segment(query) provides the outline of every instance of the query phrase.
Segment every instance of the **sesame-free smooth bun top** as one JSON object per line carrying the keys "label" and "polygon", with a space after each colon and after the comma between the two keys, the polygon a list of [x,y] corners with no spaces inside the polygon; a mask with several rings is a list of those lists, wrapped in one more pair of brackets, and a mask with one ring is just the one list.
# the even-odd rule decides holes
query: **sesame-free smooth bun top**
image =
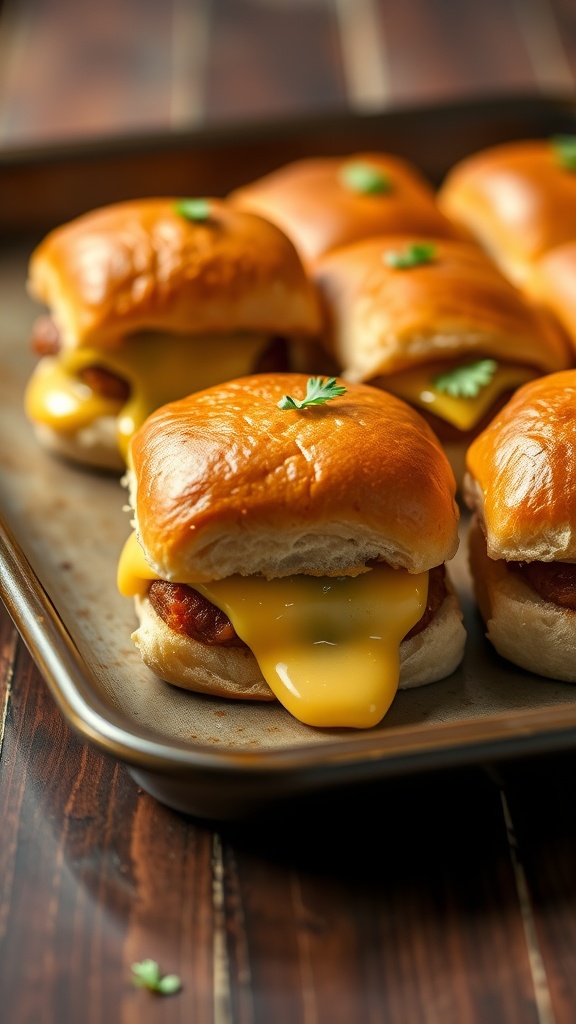
{"label": "sesame-free smooth bun top", "polygon": [[576,561],[576,370],[568,370],[539,378],[522,386],[487,428],[470,446],[467,453],[467,473],[465,491],[467,503],[477,510],[485,529],[489,557],[502,559]]}
{"label": "sesame-free smooth bun top", "polygon": [[482,150],[464,159],[449,172],[438,194],[439,203],[444,212],[456,222],[471,231],[518,284],[523,283],[532,261],[548,249],[576,236],[576,165],[570,166],[570,159],[562,145],[553,139],[512,141]]}
{"label": "sesame-free smooth bun top", "polygon": [[573,240],[549,250],[535,263],[527,285],[532,300],[552,311],[564,328],[572,346],[576,359],[576,290],[574,286],[576,278],[576,234]]}
{"label": "sesame-free smooth bun top", "polygon": [[436,437],[418,413],[393,396],[365,385],[348,385],[346,393],[321,405],[296,410],[277,407],[285,394],[300,400],[306,396],[308,378],[301,374],[261,374],[231,381],[169,404],[153,413],[133,438],[131,448],[131,486],[137,534],[152,568],[163,578],[188,582],[259,573],[272,577],[302,573],[328,575],[352,573],[369,560],[380,559],[417,573],[451,558],[458,546],[454,475]]}
{"label": "sesame-free smooth bun top", "polygon": [[260,213],[278,224],[294,241],[302,257],[312,262],[321,254],[333,248],[379,232],[417,231],[438,237],[458,237],[459,231],[439,210],[432,187],[416,167],[402,158],[386,153],[362,152],[348,156],[307,158],[295,161],[233,191],[230,196],[231,201],[240,208]]}
{"label": "sesame-free smooth bun top", "polygon": [[294,246],[278,227],[251,213],[241,211],[218,199],[149,198],[117,203],[88,213],[50,232],[31,255],[28,286],[33,297],[49,306],[65,347],[93,344],[100,346],[115,345],[125,334],[145,330],[163,330],[179,333],[262,331],[289,334],[316,334],[321,326],[316,298]]}
{"label": "sesame-free smooth bun top", "polygon": [[329,252],[315,264],[313,275],[324,304],[329,325],[327,342],[344,374],[350,380],[367,381],[381,374],[398,372],[420,364],[478,352],[496,359],[531,366],[544,373],[567,368],[573,360],[565,337],[548,316],[530,306],[477,246],[468,242],[438,239],[428,245],[429,257],[402,270],[389,261],[420,247],[427,241],[420,236],[400,235],[369,238]]}

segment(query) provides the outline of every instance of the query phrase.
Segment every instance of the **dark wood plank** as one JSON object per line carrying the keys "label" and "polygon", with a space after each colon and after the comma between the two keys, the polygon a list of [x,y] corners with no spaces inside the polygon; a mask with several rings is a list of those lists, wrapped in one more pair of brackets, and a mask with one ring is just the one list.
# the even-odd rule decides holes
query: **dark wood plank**
{"label": "dark wood plank", "polygon": [[174,0],[122,0],[101,0],[96,4],[79,4],[71,0],[45,0],[41,5],[28,0],[17,0],[0,22],[0,39],[3,43],[0,63],[0,138],[13,144],[70,138],[99,137],[150,129],[169,130],[173,84],[173,56]]}
{"label": "dark wood plank", "polygon": [[214,0],[211,9],[210,34],[210,58],[206,70],[206,119],[224,121],[275,117],[347,108],[346,84],[344,80],[338,26],[333,2],[283,3],[262,4],[259,0],[246,0],[241,5],[235,0]]}
{"label": "dark wood plank", "polygon": [[334,3],[319,2],[302,5],[263,5],[255,1],[240,5],[230,0],[191,0],[187,4],[176,0],[129,0],[121,5],[109,0],[87,7],[68,0],[48,0],[39,6],[30,0],[17,0],[0,24],[0,97],[0,141],[12,145],[70,138],[113,136],[142,131],[165,131],[220,120],[250,119],[347,107]]}
{"label": "dark wood plank", "polygon": [[250,820],[216,826],[178,816],[137,790],[126,770],[78,741],[62,720],[20,641],[12,653],[13,630],[2,612],[3,679],[15,669],[0,763],[0,818],[4,840],[0,847],[0,992],[13,1021],[128,1024],[158,1020],[158,1002],[130,984],[130,963],[149,956],[183,977],[183,993],[163,1002],[162,1020],[274,1024],[338,1024],[357,1019],[375,1024],[469,1024],[530,1024],[538,1020],[524,931],[497,788],[479,769],[396,780],[288,801]]}
{"label": "dark wood plank", "polygon": [[[213,1021],[213,988],[212,833],[161,806],[137,789],[125,769],[79,742],[64,723],[20,640],[13,661],[14,675],[0,763],[0,985],[2,1012],[10,1022],[110,1024],[143,1024],[158,1020],[157,1000],[132,985],[130,963],[149,957],[158,961],[165,971],[179,973],[184,987],[180,996],[163,1000],[162,1019],[170,1024],[192,1020]],[[2,640],[11,635],[5,610],[1,609]]]}
{"label": "dark wood plank", "polygon": [[574,23],[574,5],[560,0],[524,0],[515,4],[519,26],[526,47],[529,53],[536,81],[541,90],[561,94],[572,95],[576,82],[576,27]]}
{"label": "dark wood plank", "polygon": [[294,4],[225,0],[128,0],[120,5],[111,0],[87,7],[68,0],[16,0],[0,18],[0,144],[12,146],[60,139],[119,136],[144,131],[166,132],[211,123],[263,120],[349,109],[384,109],[395,104],[413,104],[488,93],[572,89],[576,78],[576,30],[569,0],[484,0],[448,0],[434,5],[418,0],[398,4],[388,0],[316,0]]}
{"label": "dark wood plank", "polygon": [[351,1021],[423,1024],[465,1024],[484,1021],[493,1024],[538,1024],[538,1015],[522,920],[497,787],[479,770],[464,771],[423,778],[398,780],[302,800],[282,808],[247,827],[226,828],[223,833],[227,873],[230,961],[237,973],[233,988],[237,999],[241,998],[240,966],[249,962],[255,1024],[280,1020],[285,1024],[311,1020],[318,1024],[347,1024]]}
{"label": "dark wood plank", "polygon": [[473,0],[445,0],[440,4],[431,4],[423,0],[405,0],[400,4],[387,0],[381,0],[379,7],[379,23],[385,49],[390,87],[390,102],[415,103],[476,95],[523,90],[538,91],[539,86],[518,20],[517,10],[519,5],[512,0],[485,0],[480,4]]}
{"label": "dark wood plank", "polygon": [[505,791],[518,847],[518,860],[525,875],[536,928],[537,941],[544,967],[551,999],[555,1024],[572,1024],[575,1016],[576,998],[576,758],[573,753],[531,760],[525,763],[507,765],[503,774]]}

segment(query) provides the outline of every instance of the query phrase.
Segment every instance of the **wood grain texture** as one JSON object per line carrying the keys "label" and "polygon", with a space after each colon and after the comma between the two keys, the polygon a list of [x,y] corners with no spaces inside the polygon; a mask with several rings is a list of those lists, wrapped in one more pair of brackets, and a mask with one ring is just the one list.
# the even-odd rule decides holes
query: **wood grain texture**
{"label": "wood grain texture", "polygon": [[86,0],[6,0],[0,16],[0,145],[11,147],[77,138],[117,137],[138,132],[166,132],[217,123],[247,122],[341,110],[369,110],[470,96],[523,91],[571,91],[576,81],[576,21],[570,0],[443,0],[441,5],[418,0],[296,0],[125,0],[120,4],[105,0],[96,5]]}
{"label": "wood grain texture", "polygon": [[257,998],[254,1020],[309,1021],[338,1024],[354,1020],[463,1024],[468,1021],[538,1022],[530,967],[497,790],[481,771],[463,771],[459,777],[451,774],[373,785],[316,798],[279,810],[251,828],[225,832],[235,905],[242,898],[243,941],[248,943],[251,983]]}
{"label": "wood grain texture", "polygon": [[[283,803],[245,821],[217,826],[173,813],[139,791],[125,770],[78,741],[63,722],[20,640],[13,649],[13,629],[2,611],[3,680],[14,674],[0,765],[0,819],[4,840],[0,847],[0,990],[11,1021],[129,1024],[156,1020],[210,1024],[343,1024],[356,1019],[376,1024],[469,1024],[543,1024],[501,804],[500,789],[481,769],[466,769],[343,789]],[[550,849],[545,834],[555,836],[558,822],[541,806],[536,817],[526,815],[535,788],[518,804],[518,788],[510,790],[528,870],[531,856],[542,885],[528,873],[548,982],[561,1005],[573,1006],[563,989],[570,976],[570,908],[574,909],[573,867],[571,833]],[[130,963],[148,956],[182,977],[183,992],[162,1001],[130,985]],[[562,890],[564,934],[553,912]],[[554,882],[559,863],[567,873]]]}
{"label": "wood grain texture", "polygon": [[438,18],[438,6],[422,0],[413,0],[400,4],[382,0],[379,10],[379,28],[384,38],[389,72],[391,102],[415,103],[442,100],[454,95],[468,96],[533,89],[537,86],[534,67],[521,32],[515,0],[485,0],[480,4],[473,0],[442,0],[442,16]]}
{"label": "wood grain texture", "polygon": [[[138,790],[124,769],[78,741],[63,721],[20,640],[13,659],[14,684],[11,692],[0,765],[0,999],[12,1022],[141,1024],[157,1020],[157,1002],[148,992],[132,987],[130,965],[148,957],[158,960],[164,972],[180,973],[184,987],[180,996],[162,1003],[162,1021],[212,1020],[213,988],[212,833],[175,815]],[[2,648],[14,633],[2,608]]]}

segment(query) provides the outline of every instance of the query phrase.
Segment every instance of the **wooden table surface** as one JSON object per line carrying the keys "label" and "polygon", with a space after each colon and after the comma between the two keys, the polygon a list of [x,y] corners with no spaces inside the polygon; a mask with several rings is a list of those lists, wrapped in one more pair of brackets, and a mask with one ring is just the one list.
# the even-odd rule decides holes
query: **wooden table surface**
{"label": "wooden table surface", "polygon": [[[8,615],[0,614],[0,1020],[9,1024],[125,1024],[155,1022],[220,1024],[574,1024],[576,1012],[576,754],[568,752],[371,783],[288,801],[255,818],[228,824],[198,820],[171,811],[138,789],[125,768],[79,740],[64,722]],[[346,110],[384,110],[418,103],[499,94],[573,94],[576,78],[576,9],[570,0],[176,0],[5,0],[0,6],[0,152],[71,140],[116,137]],[[131,984],[131,963],[149,958],[182,977],[182,990],[174,996],[155,996]]]}

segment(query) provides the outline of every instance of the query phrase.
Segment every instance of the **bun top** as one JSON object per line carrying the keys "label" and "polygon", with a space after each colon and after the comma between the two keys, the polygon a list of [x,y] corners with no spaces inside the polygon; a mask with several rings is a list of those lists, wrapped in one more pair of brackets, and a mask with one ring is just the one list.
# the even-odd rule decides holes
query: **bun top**
{"label": "bun top", "polygon": [[564,328],[576,356],[576,293],[574,285],[576,278],[576,240],[572,240],[545,253],[534,265],[532,273],[527,283],[527,288],[532,299],[552,311]]}
{"label": "bun top", "polygon": [[522,386],[487,428],[469,447],[466,459],[465,495],[467,504],[478,512],[486,534],[489,557],[500,559],[576,562],[576,369],[543,376]]}
{"label": "bun top", "polygon": [[321,405],[298,410],[280,410],[277,403],[286,394],[302,400],[306,393],[307,376],[287,373],[254,375],[228,382],[164,406],[152,414],[132,439],[130,481],[137,536],[152,567],[163,578],[181,582],[212,580],[238,573],[277,577],[300,573],[315,575],[348,575],[375,558],[418,573],[452,558],[458,544],[454,476],[435,435],[418,413],[391,395],[365,385],[349,385],[345,394]]}
{"label": "bun top", "polygon": [[363,152],[345,157],[323,157],[303,159],[290,163],[251,183],[237,189],[231,193],[230,200],[239,208],[259,213],[279,225],[294,242],[304,260],[309,263],[328,250],[378,233],[418,232],[434,237],[460,237],[460,232],[438,209],[433,189],[415,166],[399,157],[384,153]]}
{"label": "bun top", "polygon": [[507,143],[483,150],[463,160],[449,172],[438,194],[438,201],[445,214],[471,233],[487,250],[516,284],[522,284],[529,272],[531,263],[546,250],[576,236],[576,172],[563,165],[560,153],[553,140],[526,140]]}
{"label": "bun top", "polygon": [[[99,347],[112,346],[128,333],[151,330],[185,333],[260,331],[288,334],[316,334],[321,328],[317,299],[293,245],[277,227],[253,214],[236,210],[221,200],[180,200],[173,198],[153,198],[117,203],[88,213],[50,232],[31,255],[28,287],[33,296],[50,307],[65,347],[92,345]],[[189,216],[179,211],[178,204],[188,203]]]}
{"label": "bun top", "polygon": [[573,360],[565,337],[546,314],[533,308],[497,269],[489,258],[473,243],[439,239],[434,241],[429,261],[401,270],[387,263],[394,254],[404,254],[414,245],[422,245],[422,236],[376,236],[339,249],[320,258],[312,273],[326,309],[330,350],[346,379],[365,382],[383,374],[395,373],[423,363],[478,354],[547,372],[567,368]]}

